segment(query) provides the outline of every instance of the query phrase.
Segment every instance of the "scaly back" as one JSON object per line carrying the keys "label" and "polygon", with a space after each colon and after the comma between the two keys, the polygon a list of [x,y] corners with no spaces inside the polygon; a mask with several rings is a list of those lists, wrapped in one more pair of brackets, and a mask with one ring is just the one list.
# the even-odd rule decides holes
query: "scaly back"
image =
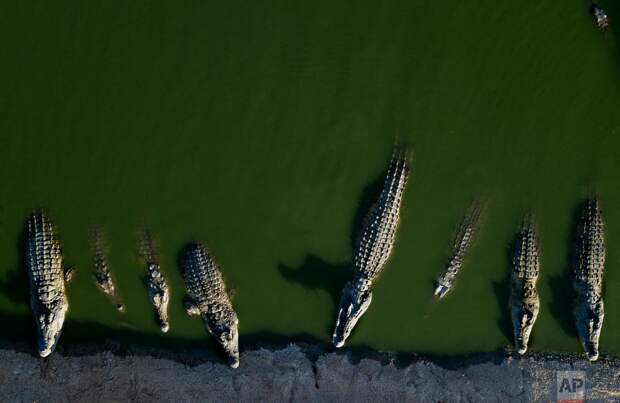
{"label": "scaly back", "polygon": [[590,199],[585,202],[582,209],[577,231],[575,263],[574,270],[575,279],[579,281],[601,283],[604,268],[606,251],[604,222],[598,199]]}
{"label": "scaly back", "polygon": [[51,221],[44,213],[40,212],[32,215],[28,222],[28,238],[26,262],[33,292],[36,293],[40,302],[44,303],[55,298],[56,291],[64,292],[63,254],[62,254],[60,244],[56,236],[54,226]]}
{"label": "scaly back", "polygon": [[196,242],[190,245],[187,250],[185,256],[185,261],[184,278],[189,295],[194,301],[198,308],[203,312],[209,309],[212,304],[229,304],[228,296],[222,275],[217,264],[207,250],[200,244]]}
{"label": "scaly back", "polygon": [[357,248],[354,258],[355,267],[359,274],[367,279],[372,280],[378,276],[388,260],[395,242],[396,231],[398,226],[401,202],[407,182],[410,168],[409,157],[405,151],[398,151],[393,156],[388,169],[383,189],[377,202],[370,211],[358,242]]}
{"label": "scaly back", "polygon": [[514,275],[518,278],[525,280],[535,281],[539,275],[540,263],[538,240],[537,234],[535,226],[530,219],[526,219],[523,225],[517,241],[515,245],[515,250],[513,256],[513,265]]}

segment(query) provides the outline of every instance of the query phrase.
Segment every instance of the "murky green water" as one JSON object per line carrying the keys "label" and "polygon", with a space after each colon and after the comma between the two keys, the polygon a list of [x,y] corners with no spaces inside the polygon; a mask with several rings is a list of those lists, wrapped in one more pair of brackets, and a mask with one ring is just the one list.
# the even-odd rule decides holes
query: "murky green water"
{"label": "murky green water", "polygon": [[[34,337],[19,246],[26,216],[34,207],[45,206],[57,222],[68,262],[81,270],[69,287],[71,308],[62,342],[115,339],[173,347],[210,344],[201,322],[183,314],[183,284],[178,262],[179,250],[194,237],[205,241],[222,265],[241,321],[241,344],[293,339],[329,341],[359,210],[385,167],[395,140],[412,144],[416,155],[395,254],[374,292],[374,302],[350,340],[350,345],[398,351],[450,354],[495,350],[510,343],[507,304],[508,247],[522,213],[532,207],[539,217],[543,257],[539,288],[543,303],[532,341],[532,350],[579,350],[571,319],[568,244],[574,208],[589,189],[597,189],[606,211],[609,248],[606,276],[606,316],[601,343],[603,352],[620,353],[620,227],[619,147],[620,49],[615,31],[605,36],[595,30],[585,3],[417,1],[381,2],[223,2],[183,1],[166,5],[142,1],[32,2],[4,1],[0,7],[0,304],[3,338]],[[489,202],[483,229],[452,294],[439,304],[432,300],[432,281],[444,267],[452,231],[473,199],[482,196]],[[146,271],[138,260],[134,234],[143,221],[160,237],[162,266],[172,285],[171,333],[160,336],[143,282]],[[110,236],[111,265],[128,312],[120,315],[94,284],[87,235],[91,224],[102,223]],[[609,9],[612,25],[620,28],[620,7]]]}

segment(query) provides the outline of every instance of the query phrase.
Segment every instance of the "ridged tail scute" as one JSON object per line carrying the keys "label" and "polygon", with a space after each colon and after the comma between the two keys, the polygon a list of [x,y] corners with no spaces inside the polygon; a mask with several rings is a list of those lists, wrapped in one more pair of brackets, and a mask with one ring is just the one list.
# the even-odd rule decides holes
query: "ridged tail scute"
{"label": "ridged tail scute", "polygon": [[238,367],[239,363],[238,332],[238,319],[229,298],[221,272],[216,262],[207,250],[200,243],[194,242],[187,247],[184,259],[184,278],[189,298],[186,304],[188,314],[198,314],[202,317],[207,329],[216,340],[228,357],[230,366],[234,368]]}
{"label": "ridged tail scute", "polygon": [[575,242],[574,271],[574,286],[576,297],[575,315],[577,332],[589,360],[594,361],[598,359],[599,353],[599,340],[604,317],[604,307],[602,295],[602,284],[606,253],[604,220],[597,198],[591,198],[583,204],[580,213]]}
{"label": "ridged tail scute", "polygon": [[67,298],[65,288],[65,271],[63,267],[63,256],[53,223],[44,212],[37,212],[30,217],[27,224],[26,266],[29,278],[31,299],[31,307],[36,322],[38,334],[38,352],[41,357],[46,357],[54,351],[61,334],[69,304]]}
{"label": "ridged tail scute", "polygon": [[540,268],[540,257],[538,236],[536,228],[530,217],[524,223],[516,241],[512,260],[513,266],[511,285],[510,307],[514,333],[514,341],[517,352],[522,355],[527,351],[530,336],[538,315],[540,307],[540,300],[536,285]]}
{"label": "ridged tail scute", "polygon": [[378,200],[370,211],[360,235],[354,253],[354,265],[355,277],[345,285],[342,292],[336,324],[333,336],[333,342],[336,347],[342,347],[360,318],[366,311],[370,305],[372,298],[372,286],[385,266],[390,257],[394,245],[400,217],[400,207],[407,183],[410,169],[410,154],[404,150],[398,150],[394,154],[388,168],[383,188]]}

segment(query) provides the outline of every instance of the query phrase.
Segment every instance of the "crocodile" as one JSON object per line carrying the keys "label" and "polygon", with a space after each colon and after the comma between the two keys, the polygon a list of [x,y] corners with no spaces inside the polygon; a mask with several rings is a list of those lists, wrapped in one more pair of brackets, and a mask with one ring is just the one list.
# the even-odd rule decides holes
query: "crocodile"
{"label": "crocodile", "polygon": [[598,199],[592,198],[584,202],[577,227],[575,253],[573,262],[574,288],[576,296],[575,315],[577,332],[589,360],[594,361],[598,359],[599,353],[599,341],[604,315],[604,307],[602,295],[602,284],[606,253],[605,238],[605,226]]}
{"label": "crocodile", "polygon": [[445,270],[437,279],[434,295],[441,299],[451,290],[455,279],[462,267],[465,257],[473,243],[474,238],[479,226],[481,214],[481,208],[479,204],[475,204],[470,210],[465,219],[458,228],[452,247],[452,255]]}
{"label": "crocodile", "polygon": [[511,293],[509,303],[514,331],[515,348],[520,355],[526,354],[530,335],[538,315],[540,307],[540,300],[536,285],[539,274],[540,264],[538,240],[537,232],[531,218],[527,218],[524,222],[516,241],[512,260],[513,266],[511,285]]}
{"label": "crocodile", "polygon": [[60,337],[69,305],[66,290],[65,283],[69,281],[73,273],[73,269],[64,269],[63,264],[63,255],[60,243],[57,237],[53,223],[44,212],[35,212],[30,216],[27,225],[26,266],[28,272],[31,298],[31,307],[36,321],[38,336],[38,352],[41,357],[46,357],[54,351]]}
{"label": "crocodile", "polygon": [[184,261],[184,279],[189,297],[185,302],[186,312],[190,315],[200,315],[208,331],[216,340],[228,357],[229,365],[233,368],[237,368],[239,364],[238,331],[238,318],[231,303],[221,271],[212,256],[204,246],[197,242],[193,242],[186,249]]}
{"label": "crocodile", "polygon": [[599,7],[596,3],[592,2],[591,9],[592,18],[600,31],[604,32],[608,30],[609,26],[609,20],[607,15],[603,9]]}
{"label": "crocodile", "polygon": [[151,263],[148,267],[149,274],[147,282],[149,299],[155,307],[160,330],[165,333],[170,329],[168,314],[168,306],[170,298],[170,290],[165,278],[158,264]]}
{"label": "crocodile", "polygon": [[386,265],[395,243],[396,234],[399,222],[400,208],[409,175],[410,165],[410,157],[408,152],[404,150],[398,150],[393,155],[388,168],[382,191],[375,205],[371,208],[355,246],[354,259],[354,277],[343,286],[333,338],[333,342],[336,347],[342,347],[360,318],[367,311],[372,299],[372,289],[373,285]]}
{"label": "crocodile", "polygon": [[140,246],[140,254],[148,270],[147,285],[149,298],[156,311],[157,321],[161,331],[167,333],[170,327],[169,323],[168,308],[170,298],[170,288],[164,276],[158,261],[156,250],[155,243],[149,230],[143,230]]}
{"label": "crocodile", "polygon": [[125,307],[116,293],[116,288],[110,271],[104,235],[100,229],[96,228],[92,230],[91,239],[91,247],[93,251],[94,275],[97,286],[107,295],[111,298],[114,303],[116,308],[120,312],[125,312]]}

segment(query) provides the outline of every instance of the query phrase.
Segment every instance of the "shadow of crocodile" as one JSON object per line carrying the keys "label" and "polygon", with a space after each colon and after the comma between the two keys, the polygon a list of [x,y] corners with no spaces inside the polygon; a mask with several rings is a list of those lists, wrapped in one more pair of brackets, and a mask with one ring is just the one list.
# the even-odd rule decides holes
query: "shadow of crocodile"
{"label": "shadow of crocodile", "polygon": [[25,263],[26,255],[27,231],[23,231],[19,234],[16,248],[17,246],[18,260],[18,267],[12,270],[8,271],[5,280],[0,281],[0,294],[2,294],[10,301],[15,304],[29,306],[30,304],[29,281]]}
{"label": "shadow of crocodile", "polygon": [[[340,295],[345,283],[350,279],[353,273],[351,262],[333,263],[328,262],[319,256],[310,253],[305,256],[303,263],[300,266],[295,268],[282,264],[278,265],[278,270],[283,277],[288,281],[292,283],[299,284],[306,288],[313,290],[325,290],[331,297],[335,307],[339,304],[340,299]],[[367,185],[363,190],[357,208],[353,217],[352,224],[351,237],[350,241],[352,250],[354,250],[361,230],[364,224],[369,211],[378,198],[383,188],[383,175]]]}
{"label": "shadow of crocodile", "polygon": [[509,302],[511,290],[511,282],[512,260],[518,235],[515,235],[514,239],[506,249],[506,267],[504,271],[504,276],[501,281],[496,281],[492,282],[493,291],[496,297],[499,308],[500,315],[497,321],[497,325],[506,339],[512,344],[514,337]]}
{"label": "shadow of crocodile", "polygon": [[571,229],[565,244],[567,245],[564,265],[565,269],[560,274],[550,277],[549,282],[552,297],[550,305],[550,312],[557,322],[564,333],[572,338],[577,339],[577,331],[575,326],[575,322],[573,306],[574,302],[573,280],[572,275],[574,254],[574,250],[580,217],[580,213],[583,206],[583,201],[574,207],[571,217]]}
{"label": "shadow of crocodile", "polygon": [[339,302],[342,289],[344,285],[352,276],[351,263],[337,264],[332,264],[313,254],[308,254],[305,258],[303,263],[299,267],[294,268],[281,264],[278,267],[280,274],[289,282],[303,285],[303,287],[314,290],[324,290],[330,295],[335,305]]}

